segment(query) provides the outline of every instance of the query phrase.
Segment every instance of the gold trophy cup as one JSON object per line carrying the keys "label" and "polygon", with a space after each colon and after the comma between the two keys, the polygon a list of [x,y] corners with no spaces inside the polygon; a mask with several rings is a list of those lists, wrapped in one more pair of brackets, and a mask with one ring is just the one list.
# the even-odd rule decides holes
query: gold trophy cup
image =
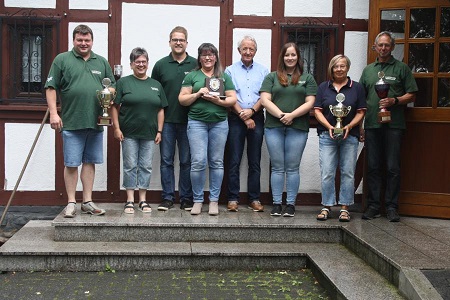
{"label": "gold trophy cup", "polygon": [[115,97],[116,93],[111,93],[108,88],[111,84],[111,80],[109,78],[105,78],[102,80],[102,84],[104,87],[104,89],[100,91],[98,90],[96,91],[100,106],[102,107],[102,115],[98,117],[98,121],[97,125],[102,126],[111,126],[112,122],[111,118],[108,113],[108,109],[109,109],[111,105],[111,101],[113,101]]}
{"label": "gold trophy cup", "polygon": [[336,139],[342,139],[344,135],[344,130],[342,127],[342,118],[346,117],[349,113],[351,110],[351,106],[346,106],[341,103],[345,100],[345,96],[343,93],[339,93],[336,97],[338,104],[333,106],[334,105],[329,105],[329,108],[331,112],[336,118],[337,123],[336,124],[334,129],[333,130],[333,138]]}

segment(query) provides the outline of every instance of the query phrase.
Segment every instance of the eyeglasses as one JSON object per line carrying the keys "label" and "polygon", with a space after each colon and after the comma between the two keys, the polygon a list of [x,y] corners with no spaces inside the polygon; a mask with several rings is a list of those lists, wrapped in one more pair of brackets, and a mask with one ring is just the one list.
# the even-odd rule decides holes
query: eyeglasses
{"label": "eyeglasses", "polygon": [[171,42],[176,43],[185,43],[186,41],[186,39],[179,39],[173,38],[172,37]]}
{"label": "eyeglasses", "polygon": [[143,66],[147,65],[147,61],[134,61],[134,64],[137,65],[145,65]]}
{"label": "eyeglasses", "polygon": [[199,56],[201,56],[201,58],[214,58],[215,56],[215,54],[203,54]]}

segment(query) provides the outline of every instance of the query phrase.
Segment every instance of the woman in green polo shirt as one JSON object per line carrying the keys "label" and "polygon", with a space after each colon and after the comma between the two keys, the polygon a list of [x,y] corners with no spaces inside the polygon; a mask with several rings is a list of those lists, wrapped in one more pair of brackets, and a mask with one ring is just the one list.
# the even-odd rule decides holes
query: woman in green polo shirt
{"label": "woman in green polo shirt", "polygon": [[[194,205],[191,211],[192,216],[200,214],[204,200],[204,188],[208,163],[209,167],[209,215],[218,215],[218,203],[224,171],[223,163],[224,151],[228,133],[227,108],[235,104],[237,100],[234,86],[231,77],[223,72],[220,62],[217,48],[209,43],[203,43],[198,49],[198,68],[185,76],[179,96],[180,105],[189,106],[187,133],[190,145],[191,161],[191,179]],[[206,81],[214,78],[223,80],[224,97],[210,94],[210,89],[212,90],[219,86],[206,87]]]}
{"label": "woman in green polo shirt", "polygon": [[[268,74],[264,80],[260,89],[261,101],[266,110],[265,137],[271,163],[271,184],[274,207],[271,212],[272,216],[294,217],[295,213],[295,204],[300,182],[299,168],[302,155],[308,137],[309,125],[309,112],[313,107],[317,90],[317,85],[312,75],[304,73],[298,46],[294,43],[287,43],[282,47],[279,57],[277,71]],[[287,195],[286,202],[286,207],[282,210],[282,198],[285,182]]]}
{"label": "woman in green polo shirt", "polygon": [[123,162],[123,186],[126,190],[127,196],[124,212],[130,214],[134,213],[134,190],[139,189],[139,208],[144,214],[152,211],[146,200],[146,192],[149,188],[152,171],[152,162],[155,145],[160,143],[164,120],[164,109],[168,104],[164,91],[160,83],[147,75],[148,65],[148,52],[142,48],[134,48],[130,55],[130,64],[133,74],[120,79],[117,84],[117,94],[115,102],[111,109],[115,138],[121,141]]}

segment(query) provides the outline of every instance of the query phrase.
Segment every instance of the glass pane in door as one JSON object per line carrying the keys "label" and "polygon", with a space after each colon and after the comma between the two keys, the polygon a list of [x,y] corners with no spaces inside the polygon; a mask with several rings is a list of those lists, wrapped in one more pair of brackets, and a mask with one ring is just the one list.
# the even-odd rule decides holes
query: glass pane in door
{"label": "glass pane in door", "polygon": [[405,10],[382,10],[381,13],[380,31],[388,31],[393,33],[396,38],[404,38],[405,28]]}
{"label": "glass pane in door", "polygon": [[410,38],[433,38],[435,35],[436,8],[421,8],[419,9],[411,9],[410,22]]}
{"label": "glass pane in door", "polygon": [[434,44],[428,43],[422,43],[420,44],[409,44],[409,59],[408,64],[412,71],[416,73],[426,73],[433,72],[434,48]]}
{"label": "glass pane in door", "polygon": [[450,78],[440,78],[438,82],[438,102],[437,106],[440,107],[450,107]]}

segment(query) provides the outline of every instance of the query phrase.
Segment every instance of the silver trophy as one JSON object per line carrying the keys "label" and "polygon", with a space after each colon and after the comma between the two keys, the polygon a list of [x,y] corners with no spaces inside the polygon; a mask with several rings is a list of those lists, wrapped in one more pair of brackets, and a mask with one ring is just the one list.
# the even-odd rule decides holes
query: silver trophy
{"label": "silver trophy", "polygon": [[102,107],[102,115],[98,117],[98,121],[97,125],[102,126],[111,126],[112,124],[111,118],[108,113],[108,109],[109,109],[111,105],[111,101],[113,101],[115,97],[116,93],[111,93],[108,88],[111,84],[111,80],[108,78],[104,78],[102,81],[102,86],[103,84],[104,89],[100,91],[98,90],[96,91],[100,106]]}
{"label": "silver trophy", "polygon": [[337,121],[334,129],[333,130],[333,138],[338,139],[342,139],[344,135],[344,131],[342,127],[342,118],[346,117],[349,113],[351,110],[351,106],[346,106],[341,103],[345,101],[345,96],[343,93],[339,93],[336,97],[337,105],[329,105],[329,108],[332,114],[336,117],[336,121]]}

